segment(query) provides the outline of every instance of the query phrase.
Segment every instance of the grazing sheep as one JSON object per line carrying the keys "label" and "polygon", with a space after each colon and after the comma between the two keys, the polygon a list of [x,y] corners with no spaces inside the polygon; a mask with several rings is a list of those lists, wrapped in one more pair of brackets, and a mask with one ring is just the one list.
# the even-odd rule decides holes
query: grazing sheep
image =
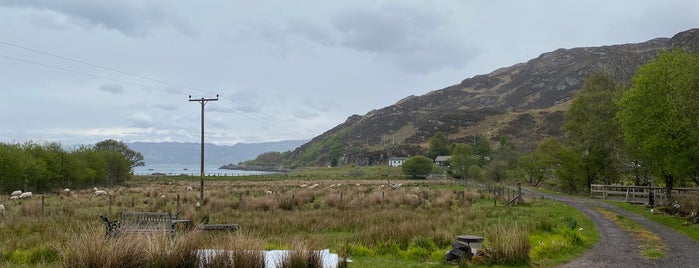
{"label": "grazing sheep", "polygon": [[21,190],[16,190],[18,191],[13,191],[11,194],[11,196],[19,196],[23,193],[22,192]]}
{"label": "grazing sheep", "polygon": [[12,196],[11,195],[10,200],[15,200],[19,199],[19,196]]}
{"label": "grazing sheep", "polygon": [[96,196],[100,196],[105,195],[103,196],[108,196],[108,193],[106,191],[102,190],[96,190],[95,193]]}
{"label": "grazing sheep", "polygon": [[305,184],[303,184],[299,187],[301,188],[305,188],[308,186]]}
{"label": "grazing sheep", "polygon": [[267,190],[266,193],[268,195],[272,195],[274,192],[270,190]]}
{"label": "grazing sheep", "polygon": [[27,199],[32,198],[33,194],[30,192],[26,192],[22,193],[19,197],[19,199]]}
{"label": "grazing sheep", "polygon": [[187,186],[186,189],[186,191],[193,191],[194,190],[193,187],[189,186]]}
{"label": "grazing sheep", "polygon": [[0,216],[4,217],[5,208],[4,205],[0,204]]}
{"label": "grazing sheep", "polygon": [[66,188],[64,189],[63,190],[64,193],[69,193],[70,191],[70,189],[68,188]]}
{"label": "grazing sheep", "polygon": [[94,186],[93,191],[98,191],[98,189],[99,188],[95,187]]}
{"label": "grazing sheep", "polygon": [[318,187],[319,185],[320,184],[315,184],[313,185],[308,187],[308,189],[312,189]]}

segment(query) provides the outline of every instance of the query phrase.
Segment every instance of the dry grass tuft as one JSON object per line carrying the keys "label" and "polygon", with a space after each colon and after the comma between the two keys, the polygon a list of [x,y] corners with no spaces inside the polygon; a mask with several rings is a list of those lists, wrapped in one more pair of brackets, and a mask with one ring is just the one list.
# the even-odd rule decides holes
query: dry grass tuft
{"label": "dry grass tuft", "polygon": [[489,261],[495,264],[523,264],[529,262],[529,252],[532,248],[528,238],[529,236],[529,231],[524,227],[518,225],[508,226],[498,224],[486,230],[485,240],[489,249],[491,251]]}

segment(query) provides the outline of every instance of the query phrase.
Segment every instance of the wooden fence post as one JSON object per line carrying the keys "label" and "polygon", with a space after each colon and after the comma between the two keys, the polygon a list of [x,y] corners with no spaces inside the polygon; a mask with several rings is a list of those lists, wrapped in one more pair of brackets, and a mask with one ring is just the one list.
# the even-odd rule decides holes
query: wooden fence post
{"label": "wooden fence post", "polygon": [[44,207],[45,203],[44,199],[44,195],[42,195],[41,198],[41,207],[42,217],[44,214]]}
{"label": "wooden fence post", "polygon": [[521,182],[518,182],[517,185],[517,194],[518,204],[523,204],[522,195],[522,191]]}

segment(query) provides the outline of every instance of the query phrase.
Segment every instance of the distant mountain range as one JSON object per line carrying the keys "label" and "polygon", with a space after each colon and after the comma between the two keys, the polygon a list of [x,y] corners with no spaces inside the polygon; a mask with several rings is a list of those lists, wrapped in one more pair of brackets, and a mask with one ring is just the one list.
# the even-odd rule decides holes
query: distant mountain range
{"label": "distant mountain range", "polygon": [[[308,141],[306,140],[288,140],[286,141],[258,143],[226,145],[205,144],[205,160],[206,164],[224,165],[233,163],[234,164],[244,161],[253,159],[259,155],[266,152],[280,152],[291,151]],[[147,142],[125,143],[129,148],[142,154],[146,165],[161,164],[196,164],[200,163],[201,147],[201,143],[187,143],[165,142],[161,143]]]}

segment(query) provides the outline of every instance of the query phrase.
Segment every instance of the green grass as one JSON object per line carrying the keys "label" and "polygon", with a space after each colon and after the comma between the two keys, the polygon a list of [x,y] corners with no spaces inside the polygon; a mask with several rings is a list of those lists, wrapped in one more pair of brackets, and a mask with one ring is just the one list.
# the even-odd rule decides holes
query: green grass
{"label": "green grass", "polygon": [[674,216],[660,213],[656,210],[655,213],[651,213],[649,208],[641,205],[636,205],[628,203],[607,201],[608,204],[612,204],[621,208],[635,213],[655,221],[677,231],[698,242],[699,242],[699,224],[693,224],[683,217]]}

